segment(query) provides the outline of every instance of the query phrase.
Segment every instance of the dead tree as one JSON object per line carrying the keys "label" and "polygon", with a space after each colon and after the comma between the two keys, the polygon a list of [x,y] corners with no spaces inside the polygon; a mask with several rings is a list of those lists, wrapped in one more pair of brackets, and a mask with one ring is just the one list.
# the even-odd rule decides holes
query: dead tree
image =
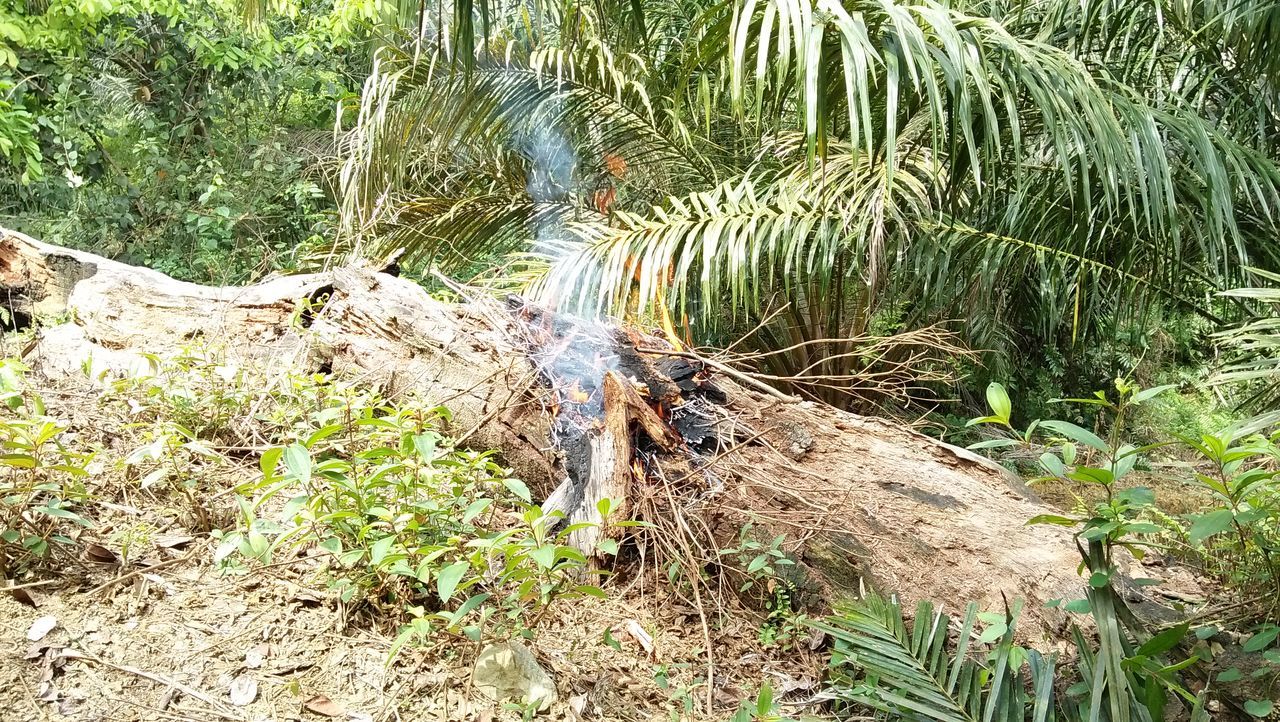
{"label": "dead tree", "polygon": [[[996,609],[1004,598],[1029,600],[1023,631],[1032,634],[1058,628],[1062,613],[1043,607],[1048,599],[1081,596],[1077,550],[1066,530],[1026,526],[1026,520],[1047,510],[1002,468],[970,452],[937,441],[892,422],[786,400],[746,386],[693,359],[670,353],[659,339],[601,322],[582,322],[512,300],[472,294],[462,303],[441,302],[410,280],[362,267],[278,278],[245,287],[204,287],[92,255],[44,244],[18,233],[0,230],[0,294],[13,326],[38,325],[36,341],[19,352],[35,370],[52,377],[82,377],[86,368],[122,372],[146,363],[143,353],[163,354],[184,347],[212,345],[243,361],[333,372],[375,386],[390,397],[413,392],[453,410],[450,434],[464,446],[496,450],[537,495],[575,519],[595,520],[595,500],[606,496],[622,502],[616,519],[667,514],[704,545],[732,545],[746,522],[766,536],[785,535],[784,549],[795,561],[798,597],[817,608],[854,595],[865,582],[914,600],[926,597],[957,605],[973,600]],[[622,531],[605,524],[602,533],[618,538]],[[716,565],[714,552],[701,563]]]}

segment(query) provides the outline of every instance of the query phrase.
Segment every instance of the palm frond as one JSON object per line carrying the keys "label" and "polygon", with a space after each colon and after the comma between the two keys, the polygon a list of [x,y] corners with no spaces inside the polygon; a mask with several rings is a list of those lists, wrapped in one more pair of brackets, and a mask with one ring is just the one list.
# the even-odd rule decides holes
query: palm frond
{"label": "palm frond", "polygon": [[1242,407],[1261,412],[1247,425],[1260,428],[1277,422],[1276,415],[1269,411],[1280,404],[1280,274],[1256,268],[1248,269],[1257,282],[1268,284],[1223,291],[1222,296],[1249,301],[1255,309],[1251,318],[1233,327],[1221,329],[1214,336],[1214,340],[1225,353],[1226,361],[1209,380],[1212,385],[1233,386],[1245,392]]}
{"label": "palm frond", "polygon": [[[1172,105],[1150,106],[1128,87],[1093,71],[1083,59],[1039,39],[1015,36],[997,20],[930,1],[906,7],[884,0],[840,4],[819,0],[752,0],[714,5],[704,21],[711,43],[722,43],[732,104],[740,114],[758,123],[765,114],[798,109],[811,156],[825,149],[837,113],[843,112],[851,149],[873,154],[877,137],[895,138],[903,121],[921,113],[929,119],[929,145],[937,155],[945,153],[978,189],[1004,175],[1022,181],[1019,166],[1028,158],[1040,160],[1058,172],[1078,211],[1088,213],[1095,198],[1105,209],[1132,207],[1142,226],[1176,233],[1178,218],[1174,187],[1180,175],[1208,190],[1198,196],[1214,233],[1235,238],[1234,193],[1243,192],[1265,207],[1277,201],[1274,164],[1229,143],[1206,123]],[[844,97],[824,92],[842,77]],[[892,173],[894,146],[886,146],[886,165]],[[792,103],[763,103],[769,97],[794,98]]]}
{"label": "palm frond", "polygon": [[[1054,719],[1054,659],[1013,646],[1018,607],[1007,612],[1003,623],[1007,628],[987,655],[979,655],[974,643],[978,606],[970,603],[962,620],[953,620],[928,602],[919,603],[911,630],[906,625],[899,602],[872,594],[826,621],[810,623],[836,640],[838,653],[833,662],[856,675],[835,685],[846,702],[871,708],[903,720],[934,720],[938,722],[967,722],[1024,721],[1043,722]],[[960,622],[954,646],[950,643],[953,621]]]}
{"label": "palm frond", "polygon": [[468,73],[456,72],[436,58],[419,64],[406,57],[383,56],[367,83],[363,100],[346,142],[348,158],[343,170],[343,209],[351,229],[372,227],[394,207],[394,199],[411,181],[406,156],[421,164],[447,165],[480,148],[515,150],[533,161],[551,143],[566,166],[555,195],[582,195],[613,179],[643,188],[670,187],[683,174],[704,179],[711,169],[690,146],[681,126],[659,115],[642,83],[632,75],[636,60],[615,58],[599,43],[574,57],[557,50],[538,51],[526,63],[480,64]]}

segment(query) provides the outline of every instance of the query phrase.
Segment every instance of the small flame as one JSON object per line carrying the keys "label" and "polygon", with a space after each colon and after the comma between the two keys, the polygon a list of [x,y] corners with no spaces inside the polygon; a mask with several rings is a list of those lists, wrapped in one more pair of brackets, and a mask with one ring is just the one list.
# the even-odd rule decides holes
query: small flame
{"label": "small flame", "polygon": [[582,390],[576,379],[566,392],[567,399],[571,402],[579,404],[584,404],[589,400],[590,396],[588,393]]}

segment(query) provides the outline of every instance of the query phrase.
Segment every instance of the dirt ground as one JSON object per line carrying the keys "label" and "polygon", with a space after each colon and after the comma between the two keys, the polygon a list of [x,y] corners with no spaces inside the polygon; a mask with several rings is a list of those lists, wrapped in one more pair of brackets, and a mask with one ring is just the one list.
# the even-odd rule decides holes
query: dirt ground
{"label": "dirt ground", "polygon": [[[390,667],[386,665],[392,637],[352,620],[334,596],[305,584],[310,560],[227,578],[209,564],[213,547],[195,543],[173,552],[165,567],[128,577],[100,574],[92,581],[121,579],[100,590],[40,586],[28,588],[35,607],[0,594],[0,714],[3,720],[466,720],[520,719],[519,713],[496,706],[469,686],[470,669],[479,648],[470,642],[454,642],[426,650],[407,647]],[[608,588],[611,599],[559,606],[531,644],[542,666],[556,679],[561,698],[541,720],[705,719],[729,716],[764,678],[789,701],[811,698],[817,690],[820,661],[807,651],[773,655],[756,643],[756,628],[739,614],[707,621],[713,652],[712,713],[706,711],[707,687],[692,682],[708,672],[702,624],[698,612],[638,579],[627,589]],[[649,653],[624,631],[631,619],[653,637]],[[56,626],[40,636],[42,620],[56,620]],[[616,648],[605,642],[605,630],[611,629]]]}

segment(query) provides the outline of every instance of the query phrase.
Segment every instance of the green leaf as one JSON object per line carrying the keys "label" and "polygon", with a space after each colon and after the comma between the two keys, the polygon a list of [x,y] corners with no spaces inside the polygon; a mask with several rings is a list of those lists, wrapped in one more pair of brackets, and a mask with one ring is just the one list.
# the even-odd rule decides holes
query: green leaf
{"label": "green leaf", "polygon": [[1280,627],[1273,624],[1266,624],[1262,630],[1256,633],[1247,640],[1242,647],[1244,651],[1252,653],[1261,651],[1272,644],[1280,633]]}
{"label": "green leaf", "polygon": [[488,593],[480,593],[468,598],[457,610],[448,615],[452,624],[456,625],[459,622],[469,613],[481,605],[492,596]]}
{"label": "green leaf", "polygon": [[1048,524],[1068,527],[1072,527],[1082,522],[1080,520],[1058,515],[1048,514],[1042,514],[1034,517],[1027,521],[1025,525],[1033,525]]}
{"label": "green leaf", "polygon": [[992,411],[994,416],[998,418],[1007,425],[1011,419],[1012,407],[1010,398],[1004,386],[996,382],[991,382],[986,389],[986,397],[988,404]]}
{"label": "green leaf", "polygon": [[460,581],[470,568],[470,563],[464,560],[453,563],[441,569],[437,577],[437,594],[442,603],[448,603],[452,597]]}
{"label": "green leaf", "polygon": [[1189,534],[1189,540],[1192,545],[1197,545],[1205,540],[1226,530],[1231,527],[1234,516],[1230,509],[1219,509],[1211,512],[1192,517],[1193,521]]}
{"label": "green leaf", "polygon": [[1190,626],[1189,621],[1163,631],[1141,645],[1135,654],[1153,657],[1162,654],[1176,646],[1186,636]]}
{"label": "green leaf", "polygon": [[374,542],[370,548],[370,559],[371,563],[374,567],[378,567],[389,554],[392,546],[396,540],[396,535],[387,535]]}
{"label": "green leaf", "polygon": [[1115,495],[1116,499],[1125,502],[1134,507],[1143,507],[1155,505],[1155,494],[1150,488],[1144,487],[1133,487],[1118,491]]}
{"label": "green leaf", "polygon": [[1061,478],[1066,475],[1066,469],[1060,458],[1055,453],[1046,452],[1039,457],[1039,462],[1042,467],[1053,476]]}
{"label": "green leaf", "polygon": [[1216,678],[1218,681],[1226,683],[1237,681],[1243,678],[1243,674],[1238,667],[1232,667],[1219,673]]}
{"label": "green leaf", "polygon": [[1198,639],[1203,640],[1211,637],[1219,633],[1220,630],[1215,626],[1203,626],[1205,627],[1200,627],[1195,630],[1195,635]]}
{"label": "green leaf", "polygon": [[1132,398],[1132,403],[1137,404],[1142,403],[1177,386],[1173,384],[1168,384],[1146,389],[1141,391]]}
{"label": "green leaf", "polygon": [[312,462],[309,450],[300,444],[296,443],[285,448],[283,452],[286,467],[292,475],[304,485],[310,484],[312,476]]}
{"label": "green leaf", "polygon": [[1091,575],[1088,581],[1089,586],[1096,589],[1106,587],[1110,581],[1110,573],[1103,571],[1097,571]]}
{"label": "green leaf", "polygon": [[429,432],[413,436],[413,446],[420,459],[428,464],[434,461],[437,444],[440,438],[438,434]]}
{"label": "green leaf", "polygon": [[531,503],[531,492],[524,482],[515,478],[507,478],[502,480],[503,486],[520,499],[527,503]]}
{"label": "green leaf", "polygon": [[553,544],[543,544],[529,553],[529,556],[534,559],[540,568],[549,569],[554,566],[557,556],[557,547]]}
{"label": "green leaf", "polygon": [[0,454],[0,464],[16,468],[31,469],[37,467],[37,461],[34,457],[23,454]]}
{"label": "green leaf", "polygon": [[1264,718],[1270,715],[1274,708],[1274,702],[1269,699],[1255,699],[1244,702],[1244,709],[1251,716],[1259,718]]}
{"label": "green leaf", "polygon": [[1091,605],[1088,599],[1077,599],[1066,603],[1063,607],[1066,611],[1079,614],[1086,614],[1091,613],[1092,609]]}
{"label": "green leaf", "polygon": [[983,631],[977,640],[981,643],[989,644],[1005,636],[1008,630],[1007,624],[1002,620],[997,622],[989,624]]}
{"label": "green leaf", "polygon": [[619,550],[619,546],[616,540],[607,538],[599,540],[597,547],[600,551],[611,556],[616,556]]}
{"label": "green leaf", "polygon": [[482,498],[474,501],[469,505],[461,520],[463,524],[470,524],[473,520],[487,509],[492,504],[492,499]]}
{"label": "green leaf", "polygon": [[968,450],[979,450],[993,448],[1000,448],[1018,445],[1022,442],[1014,439],[1000,438],[998,439],[992,439],[972,444],[966,447]]}
{"label": "green leaf", "polygon": [[1058,435],[1079,443],[1084,444],[1104,453],[1109,452],[1109,447],[1102,439],[1092,432],[1069,422],[1054,420],[1041,421],[1041,425]]}
{"label": "green leaf", "polygon": [[764,681],[761,686],[757,698],[757,714],[762,718],[768,716],[772,710],[773,704],[773,692],[771,686],[768,681]]}

